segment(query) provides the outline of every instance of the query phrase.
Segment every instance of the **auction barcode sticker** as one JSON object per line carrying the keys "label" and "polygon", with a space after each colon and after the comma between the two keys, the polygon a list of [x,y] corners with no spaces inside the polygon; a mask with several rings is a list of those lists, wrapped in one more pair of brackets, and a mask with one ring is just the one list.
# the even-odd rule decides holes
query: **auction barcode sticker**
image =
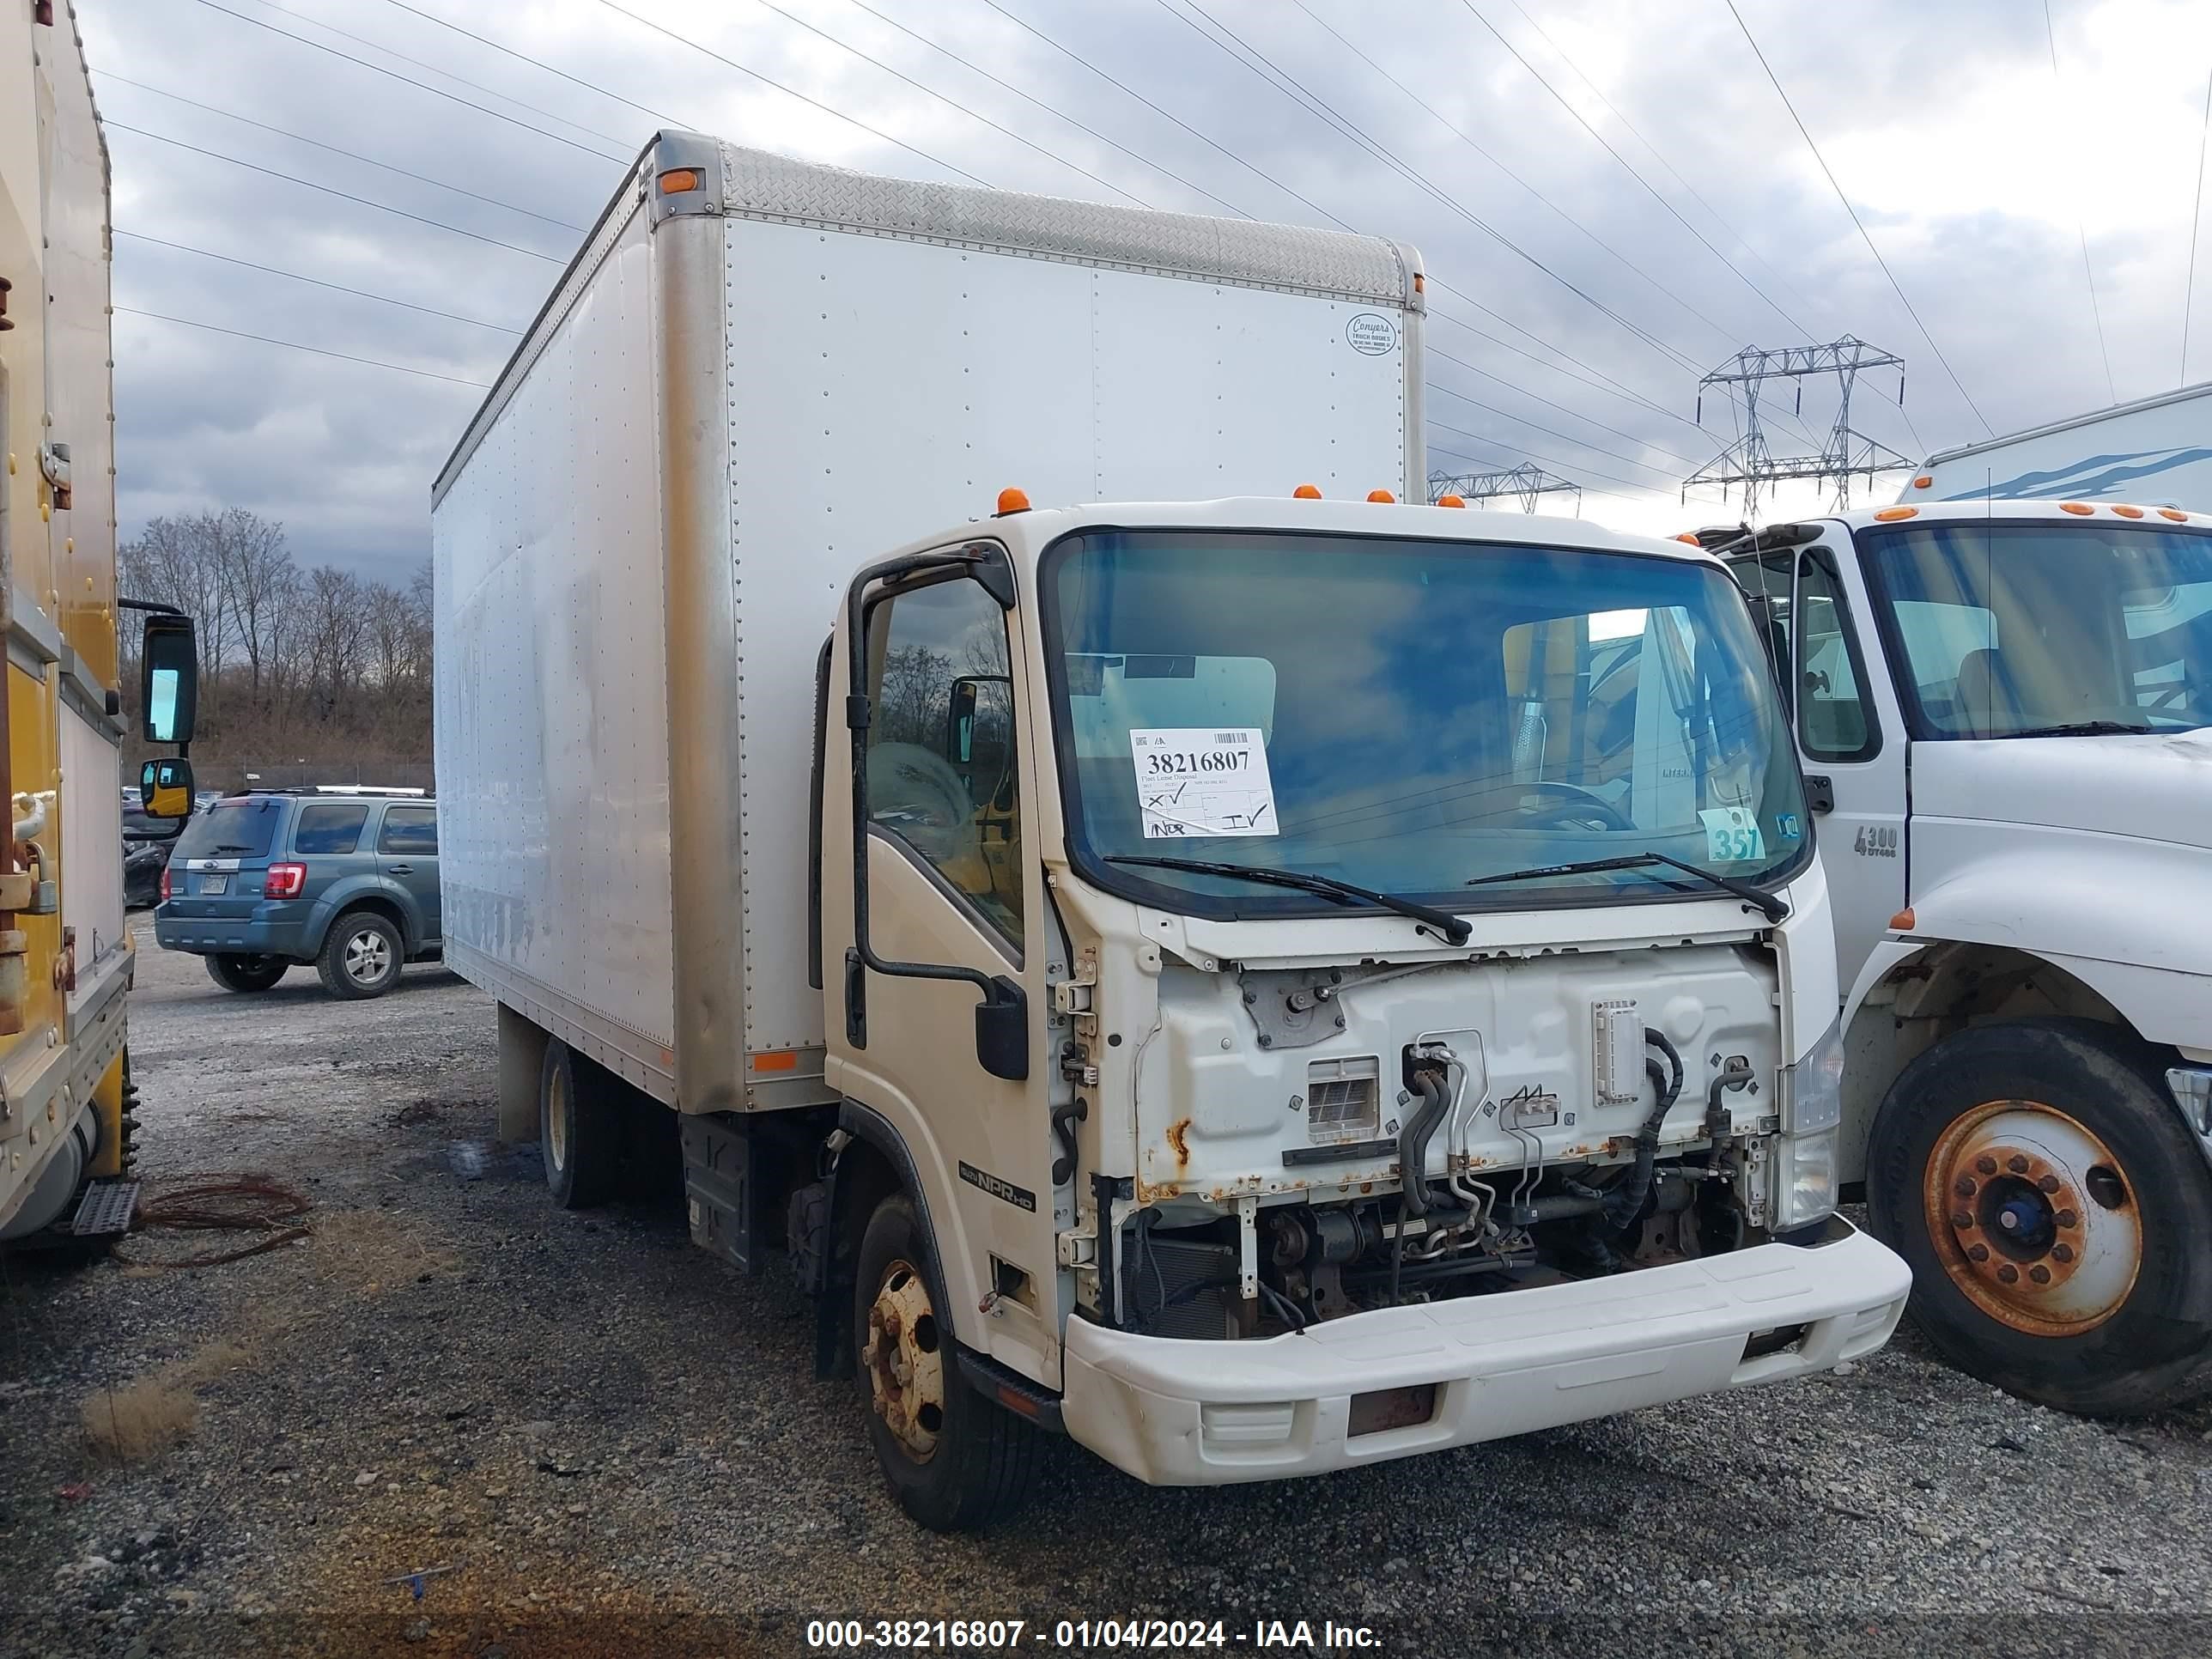
{"label": "auction barcode sticker", "polygon": [[1279,832],[1266,751],[1259,728],[1134,729],[1130,732],[1144,836],[1148,839],[1223,836],[1274,836]]}

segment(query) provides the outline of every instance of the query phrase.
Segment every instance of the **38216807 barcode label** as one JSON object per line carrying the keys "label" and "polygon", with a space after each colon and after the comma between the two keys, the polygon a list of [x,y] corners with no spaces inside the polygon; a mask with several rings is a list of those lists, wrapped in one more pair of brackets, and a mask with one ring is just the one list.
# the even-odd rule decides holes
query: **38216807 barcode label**
{"label": "38216807 barcode label", "polygon": [[1131,731],[1132,750],[1144,834],[1149,839],[1274,836],[1279,832],[1266,750],[1259,728],[1147,728]]}

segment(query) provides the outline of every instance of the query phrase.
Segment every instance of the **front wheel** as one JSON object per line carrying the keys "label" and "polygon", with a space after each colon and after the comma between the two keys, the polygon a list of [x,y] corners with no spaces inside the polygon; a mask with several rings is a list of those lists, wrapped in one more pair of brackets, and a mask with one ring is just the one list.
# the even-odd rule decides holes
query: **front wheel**
{"label": "front wheel", "polygon": [[331,926],[317,963],[322,981],[331,995],[343,1000],[364,1000],[382,995],[398,983],[404,962],[404,942],[398,927],[386,917],[374,911],[356,910],[340,916]]}
{"label": "front wheel", "polygon": [[1889,1091],[1873,1126],[1868,1197],[1874,1230],[1913,1267],[1912,1314],[1917,1325],[1949,1362],[2017,1395],[2060,1409],[2102,1415],[2137,1415],[2188,1401],[2212,1384],[2212,1261],[2203,1244],[2212,1233],[2212,1173],[2139,1046],[2112,1028],[2082,1020],[2030,1020],[1975,1027],[1942,1042],[1909,1066]]}
{"label": "front wheel", "polygon": [[908,1196],[895,1193],[878,1206],[862,1236],[855,1285],[855,1352],[872,1443],[893,1492],[909,1517],[934,1532],[978,1531],[1019,1506],[1034,1476],[1039,1434],[1034,1426],[975,1392],[959,1374],[957,1349],[923,1226]]}
{"label": "front wheel", "polygon": [[237,993],[259,993],[271,988],[282,980],[292,964],[284,957],[259,954],[210,955],[204,959],[210,976],[222,988]]}

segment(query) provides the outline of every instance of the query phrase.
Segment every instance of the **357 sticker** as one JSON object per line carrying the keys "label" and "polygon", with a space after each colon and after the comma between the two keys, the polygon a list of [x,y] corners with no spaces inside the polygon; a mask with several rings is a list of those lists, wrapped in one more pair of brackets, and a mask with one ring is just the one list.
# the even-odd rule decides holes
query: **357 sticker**
{"label": "357 sticker", "polygon": [[1860,856],[1893,859],[1899,857],[1899,831],[1893,828],[1861,826],[1856,833],[1853,846],[1853,852]]}
{"label": "357 sticker", "polygon": [[1701,810],[1698,815],[1706,830],[1709,857],[1717,861],[1738,862],[1762,860],[1766,854],[1759,822],[1752,811],[1741,806]]}

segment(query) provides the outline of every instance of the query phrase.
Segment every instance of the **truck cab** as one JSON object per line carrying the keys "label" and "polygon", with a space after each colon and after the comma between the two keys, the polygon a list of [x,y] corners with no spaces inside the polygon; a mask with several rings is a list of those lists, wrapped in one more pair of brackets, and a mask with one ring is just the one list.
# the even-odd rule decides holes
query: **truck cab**
{"label": "truck cab", "polygon": [[1250,500],[1006,512],[866,567],[848,588],[820,681],[816,938],[836,1126],[829,1175],[796,1192],[792,1248],[826,1307],[823,1351],[845,1354],[868,1389],[877,1449],[908,1509],[933,1525],[966,1525],[992,1512],[1021,1419],[1046,1420],[1148,1481],[1214,1484],[1338,1469],[1832,1366],[1885,1341],[1907,1287],[1898,1258],[1833,1216],[1838,1044],[1828,897],[1793,756],[1747,609],[1715,560],[1587,526],[1425,507]]}
{"label": "truck cab", "polygon": [[1875,1228],[1915,1266],[1915,1317],[1950,1359],[1972,1373],[2045,1404],[2101,1413],[2151,1410],[2194,1395],[2212,1375],[2212,937],[2203,920],[2212,909],[2212,514],[2099,501],[1923,500],[1747,534],[1709,533],[1755,602],[1790,710],[1833,904],[1845,1045],[1843,1178],[1864,1186]]}

